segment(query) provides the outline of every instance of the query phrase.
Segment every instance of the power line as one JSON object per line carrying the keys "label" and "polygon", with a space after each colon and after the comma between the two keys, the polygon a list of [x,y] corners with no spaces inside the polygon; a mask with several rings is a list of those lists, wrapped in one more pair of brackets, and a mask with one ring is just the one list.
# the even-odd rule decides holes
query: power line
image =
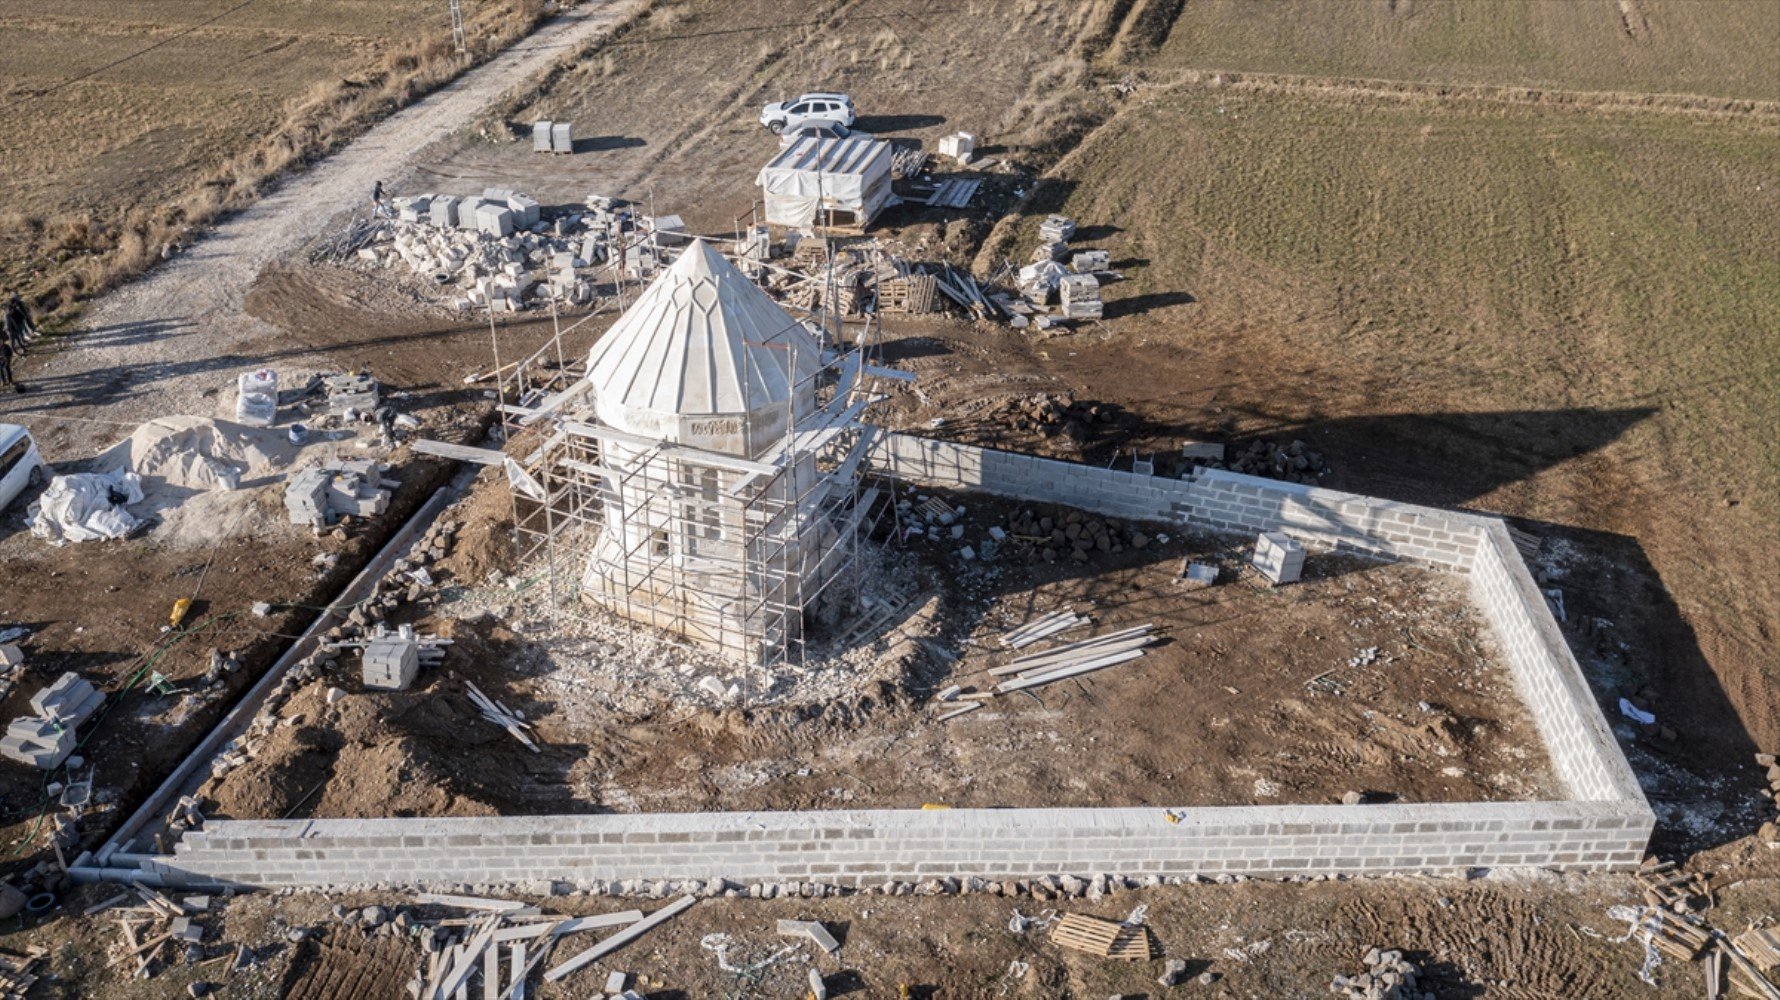
{"label": "power line", "polygon": [[64,80],[48,88],[26,96],[0,107],[0,112],[7,111],[58,92],[73,84],[83,81],[135,59],[220,20],[259,1],[257,0],[241,0],[243,1],[207,19],[194,24],[144,48],[89,71]]}

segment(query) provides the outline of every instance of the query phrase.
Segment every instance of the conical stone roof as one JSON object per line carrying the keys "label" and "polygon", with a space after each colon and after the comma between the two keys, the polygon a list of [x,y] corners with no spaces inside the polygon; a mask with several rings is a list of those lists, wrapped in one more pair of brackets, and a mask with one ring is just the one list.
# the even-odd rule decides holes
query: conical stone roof
{"label": "conical stone roof", "polygon": [[[759,436],[781,428],[795,388],[806,385],[820,366],[820,346],[805,327],[703,240],[695,240],[672,266],[661,274],[589,353],[588,373],[600,419],[623,430],[735,452],[739,450],[723,441],[731,428],[749,427],[750,452],[766,446]],[[713,421],[711,417],[735,417],[741,420]]]}

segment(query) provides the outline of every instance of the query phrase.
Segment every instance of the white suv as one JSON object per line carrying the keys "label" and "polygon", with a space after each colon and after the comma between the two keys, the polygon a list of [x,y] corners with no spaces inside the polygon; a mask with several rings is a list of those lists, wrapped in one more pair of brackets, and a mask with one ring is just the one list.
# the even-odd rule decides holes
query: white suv
{"label": "white suv", "polygon": [[793,100],[765,105],[760,116],[760,123],[775,134],[799,127],[811,121],[826,123],[837,122],[850,128],[855,122],[856,115],[852,99],[843,93],[807,93]]}
{"label": "white suv", "polygon": [[8,424],[0,424],[0,511],[10,505],[27,486],[40,484],[45,476],[43,463],[32,437],[24,427]]}

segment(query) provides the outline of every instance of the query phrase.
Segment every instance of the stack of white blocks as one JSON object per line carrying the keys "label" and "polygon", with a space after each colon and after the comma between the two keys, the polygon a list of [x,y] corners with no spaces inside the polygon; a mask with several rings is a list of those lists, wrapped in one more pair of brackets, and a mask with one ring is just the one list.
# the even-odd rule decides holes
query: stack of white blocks
{"label": "stack of white blocks", "polygon": [[76,674],[68,672],[32,697],[31,704],[34,715],[17,718],[10,723],[4,737],[0,739],[0,755],[45,770],[52,770],[63,763],[76,746],[74,730],[93,715],[104,701],[104,695]]}
{"label": "stack of white blocks", "polygon": [[1297,582],[1301,577],[1305,553],[1301,543],[1282,532],[1264,532],[1258,537],[1252,563],[1254,568],[1275,585]]}

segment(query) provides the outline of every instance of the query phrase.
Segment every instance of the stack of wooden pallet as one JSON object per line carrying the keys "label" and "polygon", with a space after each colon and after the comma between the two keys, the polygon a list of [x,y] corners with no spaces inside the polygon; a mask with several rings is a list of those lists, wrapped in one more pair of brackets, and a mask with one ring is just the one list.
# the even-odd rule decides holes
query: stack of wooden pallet
{"label": "stack of wooden pallet", "polygon": [[880,279],[878,286],[878,308],[881,313],[927,314],[938,310],[938,280],[931,274],[915,273],[886,279]]}
{"label": "stack of wooden pallet", "polygon": [[1709,873],[1681,871],[1673,862],[1657,862],[1653,860],[1645,863],[1635,875],[1635,879],[1642,890],[1647,904],[1661,909],[1683,912],[1710,907],[1713,902]]}
{"label": "stack of wooden pallet", "polygon": [[980,179],[949,178],[942,181],[925,202],[930,207],[939,207],[962,208],[967,207],[982,184]]}

